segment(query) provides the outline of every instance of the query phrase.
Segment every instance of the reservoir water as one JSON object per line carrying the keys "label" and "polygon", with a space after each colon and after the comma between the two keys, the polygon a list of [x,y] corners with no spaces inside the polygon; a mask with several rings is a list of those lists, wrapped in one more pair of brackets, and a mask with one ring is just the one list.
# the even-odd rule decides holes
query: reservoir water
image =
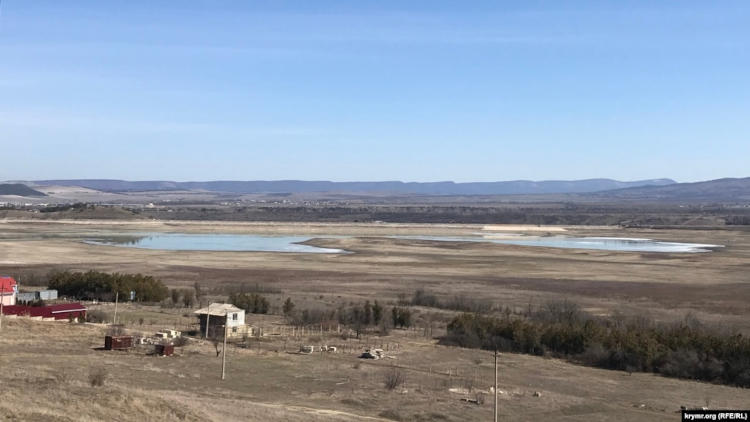
{"label": "reservoir water", "polygon": [[486,242],[512,245],[580,249],[604,250],[613,251],[682,253],[710,252],[714,249],[724,247],[720,245],[659,241],[650,239],[634,238],[599,237],[540,236],[532,236],[476,237],[469,236],[453,237],[418,236],[401,236],[397,238],[403,238],[421,240],[432,240],[453,241]]}
{"label": "reservoir water", "polygon": [[[151,233],[143,235],[114,236],[103,239],[96,239],[88,240],[87,243],[148,249],[168,250],[219,251],[247,251],[270,252],[312,253],[345,253],[340,249],[324,248],[300,244],[314,237],[308,236],[276,236],[221,234],[193,234],[171,233]],[[335,236],[321,236],[325,237],[337,237]]]}
{"label": "reservoir water", "polygon": [[[98,239],[90,239],[85,242],[92,244],[163,250],[232,251],[286,252],[297,253],[347,253],[341,249],[325,248],[300,244],[313,238],[339,238],[343,236],[318,235],[312,236],[284,236],[237,234],[197,234],[175,233],[147,233],[130,235],[120,234]],[[646,239],[603,237],[535,236],[514,235],[497,237],[482,235],[475,236],[386,236],[391,238],[419,240],[458,242],[484,242],[524,246],[639,252],[691,253],[708,252],[723,246],[707,244],[669,242]]]}

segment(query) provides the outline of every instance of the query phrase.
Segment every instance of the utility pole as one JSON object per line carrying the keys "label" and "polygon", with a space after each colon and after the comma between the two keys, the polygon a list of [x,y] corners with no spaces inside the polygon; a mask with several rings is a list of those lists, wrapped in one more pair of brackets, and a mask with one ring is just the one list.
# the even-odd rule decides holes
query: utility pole
{"label": "utility pole", "polygon": [[117,311],[119,292],[117,291],[116,290],[115,307],[114,312],[113,325],[116,325],[117,317]]}
{"label": "utility pole", "polygon": [[221,379],[224,380],[225,378],[226,356],[227,342],[227,333],[228,335],[227,325],[228,325],[226,320],[225,318],[224,331],[224,337],[222,355],[222,370]]}
{"label": "utility pole", "polygon": [[4,292],[4,284],[0,283],[0,331],[2,328],[3,312]]}
{"label": "utility pole", "polygon": [[209,299],[208,308],[207,308],[208,310],[206,320],[206,325],[205,334],[204,338],[208,338],[209,325],[210,319],[210,306],[211,304]]}
{"label": "utility pole", "polygon": [[494,352],[494,367],[495,371],[494,390],[494,422],[498,422],[498,366],[497,362],[498,356],[497,347]]}

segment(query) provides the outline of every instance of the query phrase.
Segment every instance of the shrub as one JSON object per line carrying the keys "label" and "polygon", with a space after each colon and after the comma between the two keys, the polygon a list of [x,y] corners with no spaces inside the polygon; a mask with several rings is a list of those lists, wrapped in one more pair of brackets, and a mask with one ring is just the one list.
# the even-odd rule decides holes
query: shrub
{"label": "shrub", "polygon": [[300,312],[294,312],[293,316],[291,319],[291,324],[298,327],[312,325],[316,325],[333,319],[333,313],[319,308],[312,308],[310,309],[305,309]]}
{"label": "shrub", "polygon": [[420,306],[454,310],[466,312],[487,312],[493,309],[493,305],[491,301],[473,298],[470,298],[464,295],[457,295],[447,300],[439,300],[437,296],[422,289],[417,289],[411,300],[410,304],[416,306]]}
{"label": "shrub", "polygon": [[585,315],[578,305],[566,300],[561,301],[552,301],[545,304],[533,315],[533,319],[546,322],[555,323],[564,323],[571,324],[580,322],[585,319]]}
{"label": "shrub", "polygon": [[283,314],[286,316],[291,316],[293,311],[296,305],[292,302],[291,298],[287,298],[283,305]]}
{"label": "shrub", "polygon": [[394,367],[386,372],[384,379],[384,385],[387,390],[393,390],[398,387],[405,383],[405,376],[402,370]]}
{"label": "shrub", "polygon": [[229,302],[249,313],[262,314],[268,313],[269,307],[269,301],[262,295],[255,293],[245,294],[247,293],[234,293],[229,296]]}
{"label": "shrub", "polygon": [[393,307],[391,311],[392,315],[392,321],[394,327],[410,327],[412,324],[412,315],[411,310],[405,307]]}
{"label": "shrub", "polygon": [[380,324],[383,319],[383,308],[379,303],[376,299],[372,307],[372,312],[373,322],[375,325]]}
{"label": "shrub", "polygon": [[594,343],[589,345],[585,351],[578,356],[578,360],[582,363],[593,366],[606,366],[609,359],[610,353],[604,348],[602,344],[598,343]]}
{"label": "shrub", "polygon": [[188,338],[183,336],[182,336],[175,338],[173,341],[173,345],[177,347],[182,347],[187,345],[188,343]]}
{"label": "shrub", "polygon": [[111,321],[111,318],[107,312],[97,309],[87,311],[86,316],[86,321],[94,323],[102,323]]}
{"label": "shrub", "polygon": [[182,292],[182,298],[183,304],[185,307],[192,308],[194,305],[196,301],[195,291],[193,290],[187,289],[183,289]]}
{"label": "shrub", "polygon": [[360,334],[373,324],[376,321],[374,316],[376,311],[381,313],[379,316],[382,320],[382,309],[379,304],[376,308],[368,301],[363,302],[365,303],[357,304],[352,303],[350,307],[340,307],[337,311],[338,322],[349,327],[355,331],[357,338],[359,338]]}
{"label": "shrub", "polygon": [[100,387],[104,385],[108,376],[107,371],[103,368],[96,368],[90,370],[89,375],[89,382],[92,387]]}
{"label": "shrub", "polygon": [[27,304],[30,306],[35,307],[42,307],[46,306],[46,304],[44,300],[40,299],[37,299]]}
{"label": "shrub", "polygon": [[437,298],[434,294],[429,294],[423,289],[417,289],[412,297],[411,304],[415,306],[435,307],[439,307],[439,302]]}

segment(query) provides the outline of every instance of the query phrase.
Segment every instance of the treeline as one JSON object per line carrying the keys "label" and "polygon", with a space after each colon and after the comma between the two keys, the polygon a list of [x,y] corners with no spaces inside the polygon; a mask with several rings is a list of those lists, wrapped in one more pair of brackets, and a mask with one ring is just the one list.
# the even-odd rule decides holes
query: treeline
{"label": "treeline", "polygon": [[507,314],[501,318],[466,313],[456,317],[449,323],[446,335],[440,343],[468,347],[541,355],[551,354],[585,364],[610,369],[659,373],[666,376],[699,380],[746,387],[750,387],[750,339],[738,333],[722,333],[706,329],[695,320],[689,318],[677,324],[658,324],[642,318],[627,319],[595,318],[581,311],[569,303],[557,303],[548,305],[526,317]]}
{"label": "treeline", "polygon": [[190,289],[171,289],[170,292],[171,301],[173,306],[183,305],[184,307],[191,308],[194,306],[199,299],[196,294],[197,288],[196,290]]}
{"label": "treeline", "polygon": [[463,295],[456,295],[447,299],[440,299],[435,295],[422,289],[417,289],[409,302],[401,300],[401,304],[410,304],[414,306],[421,306],[475,313],[490,312],[493,308],[493,303],[488,300],[484,300],[469,298]]}
{"label": "treeline", "polygon": [[80,300],[101,300],[112,301],[118,293],[120,301],[130,301],[130,291],[135,292],[135,301],[142,302],[160,302],[168,297],[169,291],[163,283],[151,276],[136,274],[107,273],[94,271],[80,272],[53,272],[49,276],[48,288],[57,290],[59,295],[73,297]]}
{"label": "treeline", "polygon": [[73,204],[69,204],[50,206],[39,208],[39,212],[44,213],[58,212],[62,211],[75,210],[82,211],[88,209],[95,209],[95,205],[91,204],[81,203],[75,203]]}
{"label": "treeline", "polygon": [[359,338],[362,332],[373,326],[378,326],[384,324],[384,307],[376,300],[373,304],[368,300],[363,303],[339,308],[335,313],[335,317],[339,324],[349,327],[354,331],[357,338]]}
{"label": "treeline", "polygon": [[229,302],[235,306],[244,310],[248,313],[261,314],[266,314],[269,312],[270,304],[267,298],[257,293],[233,293],[229,295]]}
{"label": "treeline", "polygon": [[[370,222],[374,221],[421,223],[516,224],[549,225],[609,225],[626,224],[636,226],[661,225],[684,225],[697,216],[707,217],[712,225],[722,225],[728,211],[720,205],[711,208],[697,206],[685,208],[654,206],[636,208],[622,204],[609,205],[562,202],[555,208],[530,204],[520,205],[516,207],[498,206],[477,203],[460,206],[437,203],[432,203],[427,199],[424,205],[404,205],[396,203],[364,205],[360,204],[323,206],[317,207],[271,205],[240,207],[174,207],[169,215],[169,219],[186,220],[256,221],[333,222]],[[165,217],[158,209],[143,209],[143,215],[158,219]]]}
{"label": "treeline", "polygon": [[750,225],[750,216],[728,216],[730,217],[726,217],[725,222],[726,225]]}
{"label": "treeline", "polygon": [[367,300],[363,302],[340,307],[336,309],[325,309],[315,308],[298,310],[289,298],[284,304],[284,313],[291,324],[299,327],[319,325],[333,325],[338,324],[350,328],[358,338],[361,333],[376,328],[383,334],[387,333],[388,329],[392,327],[408,328],[413,325],[411,310],[406,307],[394,306],[389,310],[378,301],[371,302]]}

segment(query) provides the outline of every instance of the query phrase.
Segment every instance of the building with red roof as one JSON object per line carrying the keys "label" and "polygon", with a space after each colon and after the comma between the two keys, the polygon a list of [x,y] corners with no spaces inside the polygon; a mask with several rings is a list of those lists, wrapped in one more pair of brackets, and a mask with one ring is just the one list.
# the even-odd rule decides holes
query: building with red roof
{"label": "building with red roof", "polygon": [[59,304],[44,306],[28,306],[22,305],[8,306],[4,306],[2,311],[4,315],[10,315],[36,317],[44,319],[65,320],[84,320],[87,308],[79,303],[67,303],[65,304]]}
{"label": "building with red roof", "polygon": [[4,306],[11,305],[11,306],[16,304],[17,295],[18,291],[18,285],[15,279],[11,277],[5,276],[0,276],[0,302]]}

